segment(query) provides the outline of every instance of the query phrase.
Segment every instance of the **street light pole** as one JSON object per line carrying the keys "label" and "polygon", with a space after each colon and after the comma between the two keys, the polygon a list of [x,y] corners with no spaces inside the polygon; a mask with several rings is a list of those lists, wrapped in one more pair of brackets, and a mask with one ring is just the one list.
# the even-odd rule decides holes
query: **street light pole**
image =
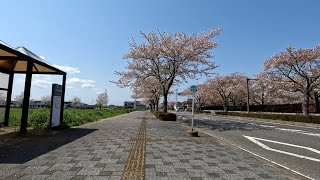
{"label": "street light pole", "polygon": [[247,93],[247,113],[250,113],[249,104],[249,80],[258,80],[256,79],[252,79],[248,78],[246,79]]}
{"label": "street light pole", "polygon": [[246,79],[247,91],[247,112],[250,113],[249,104],[249,78]]}

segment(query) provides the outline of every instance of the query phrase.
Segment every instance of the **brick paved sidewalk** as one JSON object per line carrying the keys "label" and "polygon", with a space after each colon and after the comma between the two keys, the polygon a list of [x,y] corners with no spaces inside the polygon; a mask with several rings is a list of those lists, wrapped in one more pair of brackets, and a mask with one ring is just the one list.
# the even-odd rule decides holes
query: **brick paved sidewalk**
{"label": "brick paved sidewalk", "polygon": [[[9,161],[0,161],[0,179],[95,179],[196,179],[297,179],[296,175],[283,173],[287,171],[272,166],[241,151],[219,141],[211,137],[200,134],[201,137],[195,138],[185,136],[186,127],[182,126],[179,122],[166,122],[155,120],[149,112],[134,112],[128,114],[70,129],[66,131],[65,138],[71,140],[53,150],[36,156],[31,160],[18,164],[14,164]],[[81,135],[75,136],[80,131],[88,132]],[[37,151],[37,145],[32,148]]]}

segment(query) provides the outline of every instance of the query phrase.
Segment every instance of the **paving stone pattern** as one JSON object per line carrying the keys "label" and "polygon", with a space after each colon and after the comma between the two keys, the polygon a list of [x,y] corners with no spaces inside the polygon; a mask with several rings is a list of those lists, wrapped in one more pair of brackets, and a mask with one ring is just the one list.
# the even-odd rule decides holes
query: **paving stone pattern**
{"label": "paving stone pattern", "polygon": [[143,119],[139,128],[139,132],[137,136],[132,140],[134,140],[129,157],[126,164],[124,171],[122,175],[121,180],[126,180],[137,179],[142,180],[144,179],[145,171],[144,173],[145,167],[145,160],[146,140],[146,119]]}
{"label": "paving stone pattern", "polygon": [[130,153],[135,149],[133,143],[140,139],[142,119],[146,119],[146,139],[146,143],[144,147],[139,145],[145,151],[136,151],[139,155],[134,157],[145,158],[145,162],[141,162],[145,173],[143,178],[148,179],[189,179],[193,180],[204,179],[295,179],[295,176],[284,172],[280,169],[267,164],[263,161],[259,161],[250,155],[221,142],[211,137],[201,134],[199,138],[187,137],[185,134],[187,128],[178,122],[167,122],[155,120],[149,112],[134,112],[132,113],[89,124],[79,127],[83,129],[98,129],[84,136],[37,157],[25,163],[20,164],[0,163],[0,179],[34,179],[59,180],[70,179],[74,180],[117,179],[121,179],[125,173],[125,167],[128,167]]}

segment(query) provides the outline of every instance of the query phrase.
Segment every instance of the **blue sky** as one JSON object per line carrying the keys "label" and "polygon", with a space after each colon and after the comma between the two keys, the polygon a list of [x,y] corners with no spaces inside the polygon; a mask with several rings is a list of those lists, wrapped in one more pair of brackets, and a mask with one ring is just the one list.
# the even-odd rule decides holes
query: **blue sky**
{"label": "blue sky", "polygon": [[[217,48],[212,51],[215,56],[214,60],[219,67],[214,72],[224,74],[235,72],[241,72],[249,76],[260,71],[265,60],[273,55],[282,51],[289,45],[304,48],[310,48],[320,44],[320,26],[319,22],[320,12],[320,1],[314,0],[259,0],[201,0],[197,1],[185,0],[157,0],[116,1],[98,0],[87,1],[83,0],[54,1],[44,0],[10,1],[0,0],[2,15],[0,29],[0,39],[15,47],[20,45],[26,47],[37,54],[45,58],[49,63],[68,68],[68,87],[66,93],[66,101],[75,96],[80,96],[83,102],[90,103],[96,99],[97,94],[107,88],[110,99],[109,104],[116,104],[121,105],[126,100],[130,100],[130,89],[121,89],[108,81],[119,78],[113,75],[114,70],[123,71],[127,62],[121,58],[130,49],[128,44],[132,37],[141,42],[139,30],[148,32],[159,29],[163,31],[176,32],[195,33],[218,27],[223,29],[222,33],[214,39],[218,44]],[[60,77],[34,76],[31,96],[38,100],[41,96],[50,95],[52,81],[60,84]],[[23,76],[15,76],[13,96],[22,92],[23,84]],[[203,82],[205,78],[191,82],[179,86],[181,90],[190,85]]]}

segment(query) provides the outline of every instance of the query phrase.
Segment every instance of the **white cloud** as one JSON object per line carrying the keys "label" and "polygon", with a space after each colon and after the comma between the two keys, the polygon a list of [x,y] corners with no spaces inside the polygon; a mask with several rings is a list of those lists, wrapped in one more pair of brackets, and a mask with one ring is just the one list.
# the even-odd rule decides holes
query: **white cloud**
{"label": "white cloud", "polygon": [[33,85],[41,88],[45,88],[49,87],[52,83],[52,82],[45,79],[37,79],[32,82]]}
{"label": "white cloud", "polygon": [[96,87],[92,84],[82,84],[81,87],[84,88],[93,88]]}
{"label": "white cloud", "polygon": [[83,88],[93,88],[95,87],[94,83],[95,85],[95,81],[91,80],[82,79],[76,78],[71,78],[67,80],[67,82],[69,86],[73,84],[81,84],[79,85]]}
{"label": "white cloud", "polygon": [[88,84],[93,84],[96,82],[92,80],[81,79],[77,78],[71,78],[67,80],[67,83],[73,83]]}
{"label": "white cloud", "polygon": [[64,66],[56,65],[52,65],[55,67],[70,74],[76,74],[80,73],[80,70],[76,67]]}

